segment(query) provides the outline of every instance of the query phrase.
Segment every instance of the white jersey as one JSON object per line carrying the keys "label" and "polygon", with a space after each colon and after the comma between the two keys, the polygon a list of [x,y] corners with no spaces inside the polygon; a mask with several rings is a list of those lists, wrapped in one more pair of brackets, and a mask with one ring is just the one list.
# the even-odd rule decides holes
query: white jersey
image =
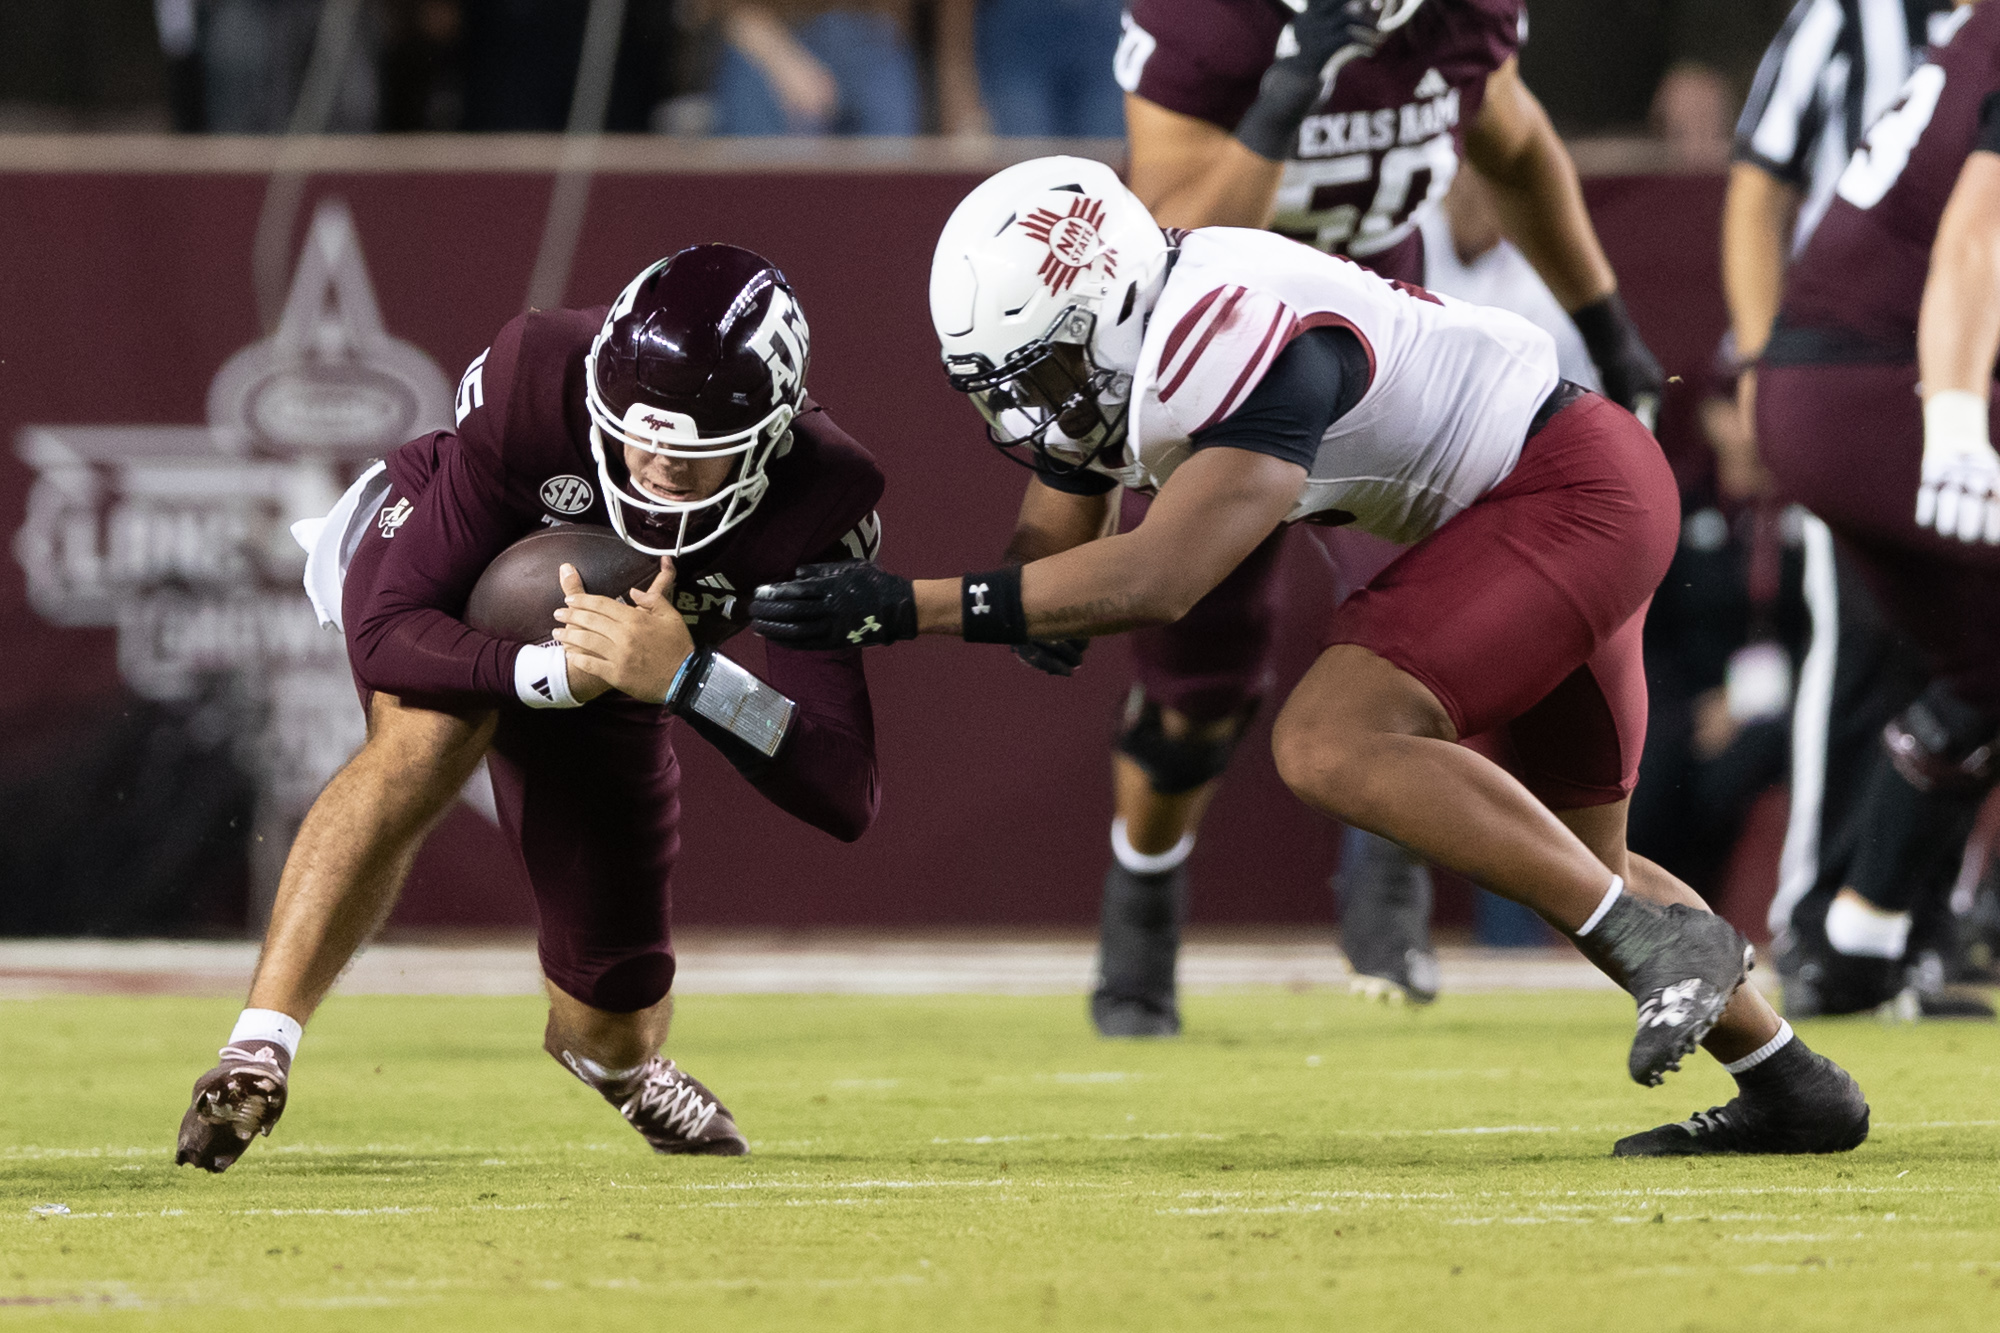
{"label": "white jersey", "polygon": [[1360,529],[1403,545],[1421,540],[1500,483],[1516,465],[1532,416],[1560,380],[1552,337],[1520,316],[1393,284],[1354,264],[1266,231],[1211,227],[1187,234],[1149,322],[1132,386],[1128,449],[1134,461],[1124,468],[1100,468],[1130,487],[1154,492],[1191,453],[1193,432],[1222,421],[1243,403],[1292,336],[1330,324],[1354,331],[1368,354],[1371,380],[1358,402],[1328,428],[1288,522],[1326,511],[1346,511]]}

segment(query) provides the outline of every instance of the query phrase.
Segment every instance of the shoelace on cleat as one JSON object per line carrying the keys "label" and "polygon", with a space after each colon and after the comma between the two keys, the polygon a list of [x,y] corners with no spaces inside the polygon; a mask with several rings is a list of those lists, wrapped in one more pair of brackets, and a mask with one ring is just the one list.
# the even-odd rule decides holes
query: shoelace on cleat
{"label": "shoelace on cleat", "polygon": [[637,1128],[651,1127],[671,1132],[684,1139],[695,1139],[719,1111],[719,1103],[707,1098],[669,1061],[655,1060],[656,1067],[648,1072],[636,1093],[618,1108],[623,1116]]}

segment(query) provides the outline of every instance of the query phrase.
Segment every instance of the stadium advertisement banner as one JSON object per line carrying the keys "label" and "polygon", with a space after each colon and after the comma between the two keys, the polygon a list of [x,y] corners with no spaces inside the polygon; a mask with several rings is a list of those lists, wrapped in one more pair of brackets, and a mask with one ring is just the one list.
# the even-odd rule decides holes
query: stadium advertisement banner
{"label": "stadium advertisement banner", "polygon": [[[884,465],[884,565],[926,575],[991,565],[1010,531],[1023,477],[985,446],[978,416],[945,385],[925,305],[930,250],[952,204],[998,160],[752,169],[706,162],[583,172],[541,148],[515,163],[484,149],[465,160],[313,163],[281,148],[215,150],[164,139],[93,166],[41,158],[0,162],[0,236],[11,259],[0,281],[0,514],[16,557],[0,567],[11,682],[0,700],[0,934],[231,931],[260,914],[304,810],[364,735],[340,635],[320,626],[298,583],[305,563],[289,525],[322,515],[368,462],[415,434],[452,422],[451,386],[504,322],[530,303],[604,304],[647,262],[689,243],[724,240],[762,251],[789,274],[814,331],[810,390]],[[1108,745],[1131,673],[1122,645],[1102,642],[1068,681],[1029,671],[1003,649],[928,640],[870,660],[884,792],[881,820],[861,843],[845,847],[773,810],[697,737],[682,732],[684,851],[675,887],[680,922],[767,926],[1077,924],[1094,920],[1109,817]],[[1338,831],[1294,802],[1271,771],[1267,716],[1247,740],[1196,851],[1197,921],[1324,922]],[[1702,365],[1723,323],[1713,260],[1719,181],[1624,177],[1589,181],[1589,194],[1635,313],[1671,372]],[[395,919],[403,925],[529,926],[533,909],[493,818],[482,772],[430,841]],[[1319,546],[1291,542],[1281,692],[1310,660],[1311,611],[1336,595],[1336,577]],[[1671,396],[1663,433],[1671,439],[1691,409]],[[746,634],[730,650],[755,667],[759,649]]]}

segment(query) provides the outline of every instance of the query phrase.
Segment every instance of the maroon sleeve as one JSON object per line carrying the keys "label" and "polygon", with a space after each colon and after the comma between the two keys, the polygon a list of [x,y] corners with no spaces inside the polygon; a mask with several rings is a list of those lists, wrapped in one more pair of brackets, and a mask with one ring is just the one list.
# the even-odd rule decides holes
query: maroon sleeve
{"label": "maroon sleeve", "polygon": [[798,710],[790,733],[778,757],[760,771],[745,774],[779,808],[843,841],[855,841],[871,826],[880,802],[871,704],[864,674],[862,649],[828,653],[795,651],[776,644],[766,644],[767,683],[794,701]]}
{"label": "maroon sleeve", "polygon": [[[863,651],[800,652],[766,641],[765,680],[797,705],[791,731],[775,760],[745,759],[743,747],[696,725],[768,799],[788,813],[844,841],[856,840],[871,826],[880,802],[872,710],[863,669]],[[873,559],[879,547],[880,525],[873,512],[883,490],[883,477],[869,454],[815,405],[799,419],[803,449],[788,461],[805,467],[800,474],[783,473],[779,482],[797,504],[784,506],[766,540],[783,552],[773,572],[782,577],[798,564]]]}
{"label": "maroon sleeve", "polygon": [[1275,56],[1277,40],[1285,25],[1284,11],[1270,0],[1131,0],[1115,70],[1122,88],[1169,111],[1207,121],[1232,132],[1256,96],[1263,73]]}
{"label": "maroon sleeve", "polygon": [[[470,591],[492,559],[536,524],[508,501],[502,446],[522,340],[523,320],[517,319],[504,328],[479,367],[480,403],[461,418],[458,435],[439,438],[430,452],[436,461],[416,498],[411,516],[397,531],[384,558],[366,611],[350,628],[349,647],[356,673],[373,688],[401,697],[473,696],[497,702],[517,701],[512,670],[521,645],[477,632],[458,619]],[[392,459],[391,472],[402,485],[408,481]]]}

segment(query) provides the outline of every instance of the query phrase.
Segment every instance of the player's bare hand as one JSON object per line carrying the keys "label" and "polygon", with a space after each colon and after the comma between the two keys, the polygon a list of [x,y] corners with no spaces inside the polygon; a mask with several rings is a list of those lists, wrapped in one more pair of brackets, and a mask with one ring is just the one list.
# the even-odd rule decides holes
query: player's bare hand
{"label": "player's bare hand", "polygon": [[663,557],[661,570],[649,588],[630,590],[632,604],[583,591],[579,581],[572,591],[573,568],[563,567],[566,606],[555,613],[560,625],[555,634],[573,665],[632,697],[656,702],[664,700],[678,670],[695,649],[686,622],[673,603],[674,573],[672,561]]}
{"label": "player's bare hand", "polygon": [[1987,440],[1988,406],[1985,396],[1966,392],[1938,392],[1925,403],[1925,441],[1915,515],[1918,526],[1935,529],[1940,535],[1968,543],[2000,544],[2000,457]]}
{"label": "player's bare hand", "polygon": [[248,1040],[222,1048],[219,1064],[199,1077],[194,1085],[190,1107],[179,1128],[175,1163],[195,1166],[218,1174],[234,1163],[258,1134],[269,1135],[286,1106],[290,1057],[283,1047],[270,1041]]}
{"label": "player's bare hand", "polygon": [[[576,654],[566,649],[565,658],[571,695],[579,703],[586,703],[600,696],[612,688],[608,682],[584,668]],[[565,563],[560,566],[558,574],[559,582],[566,596],[580,594],[586,591],[579,573],[573,565]],[[555,637],[560,638],[559,629]]]}

